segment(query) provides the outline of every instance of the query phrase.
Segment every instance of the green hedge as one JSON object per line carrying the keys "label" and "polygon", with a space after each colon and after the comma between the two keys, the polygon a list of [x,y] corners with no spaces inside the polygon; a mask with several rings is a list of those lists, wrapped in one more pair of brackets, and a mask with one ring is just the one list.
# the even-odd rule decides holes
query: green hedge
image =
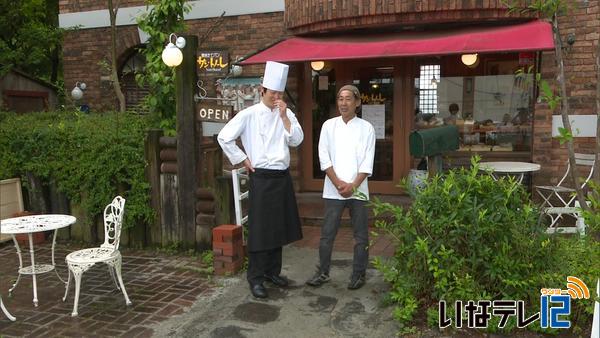
{"label": "green hedge", "polygon": [[133,227],[136,222],[150,222],[153,212],[149,205],[149,185],[145,177],[144,139],[149,122],[147,117],[126,113],[83,114],[79,112],[57,112],[18,114],[0,112],[0,179],[15,177],[24,178],[26,171],[48,182],[53,181],[59,190],[64,193],[72,202],[79,203],[91,218],[101,214],[105,206],[117,193],[127,199],[124,228]]}
{"label": "green hedge", "polygon": [[[478,159],[474,158],[471,168],[452,170],[445,175],[432,178],[418,193],[411,207],[407,211],[401,207],[376,201],[372,204],[376,215],[388,215],[388,221],[378,221],[376,226],[385,230],[396,242],[396,255],[389,260],[376,259],[375,264],[391,285],[388,301],[396,305],[394,314],[404,332],[412,332],[415,318],[427,318],[430,326],[438,326],[438,301],[445,300],[452,315],[455,300],[524,300],[529,313],[539,310],[540,288],[566,288],[566,279],[568,275],[580,277],[594,291],[597,279],[600,275],[600,246],[593,233],[582,239],[577,236],[547,235],[543,224],[538,224],[539,212],[522,185],[512,179],[496,181],[479,170]],[[572,332],[589,328],[594,300],[573,300],[571,314]],[[503,331],[497,328],[497,317],[493,317],[487,331],[517,332],[513,316]],[[539,320],[526,328],[541,331]]]}

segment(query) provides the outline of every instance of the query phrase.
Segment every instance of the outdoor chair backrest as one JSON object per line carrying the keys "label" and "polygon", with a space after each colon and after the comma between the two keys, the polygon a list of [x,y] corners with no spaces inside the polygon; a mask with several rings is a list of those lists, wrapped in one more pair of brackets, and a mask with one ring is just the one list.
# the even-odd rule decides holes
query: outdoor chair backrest
{"label": "outdoor chair backrest", "polygon": [[100,246],[103,248],[110,248],[114,250],[118,250],[120,241],[120,237],[122,228],[122,223],[124,211],[125,199],[120,196],[116,196],[111,203],[106,206],[104,210],[104,222],[105,238],[104,243]]}
{"label": "outdoor chair backrest", "polygon": [[[595,160],[595,154],[591,154],[575,153],[575,161],[577,166],[590,166],[589,171],[581,186],[581,189],[585,187],[592,176],[594,168]],[[556,186],[563,186],[563,184],[569,175],[570,163],[571,162],[567,161],[567,168],[564,174]]]}

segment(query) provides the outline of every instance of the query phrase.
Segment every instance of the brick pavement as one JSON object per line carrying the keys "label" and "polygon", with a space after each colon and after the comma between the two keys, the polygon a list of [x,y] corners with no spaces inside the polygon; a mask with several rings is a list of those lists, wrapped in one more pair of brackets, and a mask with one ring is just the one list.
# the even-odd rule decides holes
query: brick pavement
{"label": "brick pavement", "polygon": [[[0,335],[4,337],[23,336],[36,337],[40,336],[49,337],[150,337],[153,333],[151,326],[190,309],[198,296],[211,293],[216,285],[211,276],[207,275],[199,258],[181,254],[174,255],[148,250],[123,249],[123,279],[133,306],[127,307],[121,292],[116,289],[104,264],[96,266],[84,273],[79,304],[79,317],[71,317],[75,285],[72,285],[66,302],[62,302],[65,288],[53,272],[38,275],[38,307],[33,307],[32,280],[30,276],[23,276],[12,296],[8,298],[8,290],[16,278],[18,261],[13,244],[9,242],[0,247],[0,293],[8,310],[18,319],[12,323],[0,312]],[[370,252],[371,256],[393,256],[393,247],[387,236],[374,237]],[[351,227],[341,227],[335,242],[334,251],[352,252],[353,241]],[[81,247],[67,243],[58,243],[56,253],[57,269],[62,278],[68,276],[64,258],[68,253]],[[304,239],[292,245],[300,247],[319,248],[320,227],[303,227]],[[36,245],[36,263],[50,263],[50,244]],[[29,252],[24,252],[25,265],[29,260]]]}
{"label": "brick pavement", "polygon": [[[17,322],[11,322],[0,312],[0,335],[7,337],[15,336],[46,337],[96,337],[100,336],[149,337],[154,333],[148,326],[163,321],[171,316],[182,313],[190,307],[199,295],[210,291],[214,284],[209,276],[202,272],[203,268],[199,258],[182,255],[169,255],[148,250],[122,250],[123,258],[123,278],[125,286],[133,305],[127,308],[121,292],[116,289],[104,264],[95,266],[86,272],[83,277],[77,317],[71,317],[74,294],[74,284],[72,284],[66,302],[62,302],[64,286],[53,272],[38,275],[38,308],[33,306],[32,280],[30,276],[23,276],[12,296],[8,298],[8,290],[16,278],[18,261],[12,241],[0,248],[0,293],[8,310],[17,318]],[[59,242],[56,252],[57,269],[62,278],[67,277],[67,269],[63,258],[70,252],[80,247]],[[36,263],[50,262],[50,244],[44,244],[36,248]],[[23,261],[28,262],[29,255],[27,251]]]}

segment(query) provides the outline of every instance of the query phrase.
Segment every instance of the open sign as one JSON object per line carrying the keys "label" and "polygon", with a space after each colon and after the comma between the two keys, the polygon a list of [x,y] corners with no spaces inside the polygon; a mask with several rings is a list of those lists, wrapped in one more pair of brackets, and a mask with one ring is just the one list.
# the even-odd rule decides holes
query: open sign
{"label": "open sign", "polygon": [[233,110],[232,106],[213,104],[201,103],[197,105],[197,117],[199,121],[208,122],[214,122],[225,123],[229,121],[232,116]]}

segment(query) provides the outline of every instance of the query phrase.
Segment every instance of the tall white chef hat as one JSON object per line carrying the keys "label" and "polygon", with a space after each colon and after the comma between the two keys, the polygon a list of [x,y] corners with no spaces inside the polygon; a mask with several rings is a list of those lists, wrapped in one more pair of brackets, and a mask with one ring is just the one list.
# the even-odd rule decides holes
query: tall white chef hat
{"label": "tall white chef hat", "polygon": [[281,92],[285,90],[289,68],[289,66],[281,63],[271,61],[267,61],[262,85],[265,88]]}

